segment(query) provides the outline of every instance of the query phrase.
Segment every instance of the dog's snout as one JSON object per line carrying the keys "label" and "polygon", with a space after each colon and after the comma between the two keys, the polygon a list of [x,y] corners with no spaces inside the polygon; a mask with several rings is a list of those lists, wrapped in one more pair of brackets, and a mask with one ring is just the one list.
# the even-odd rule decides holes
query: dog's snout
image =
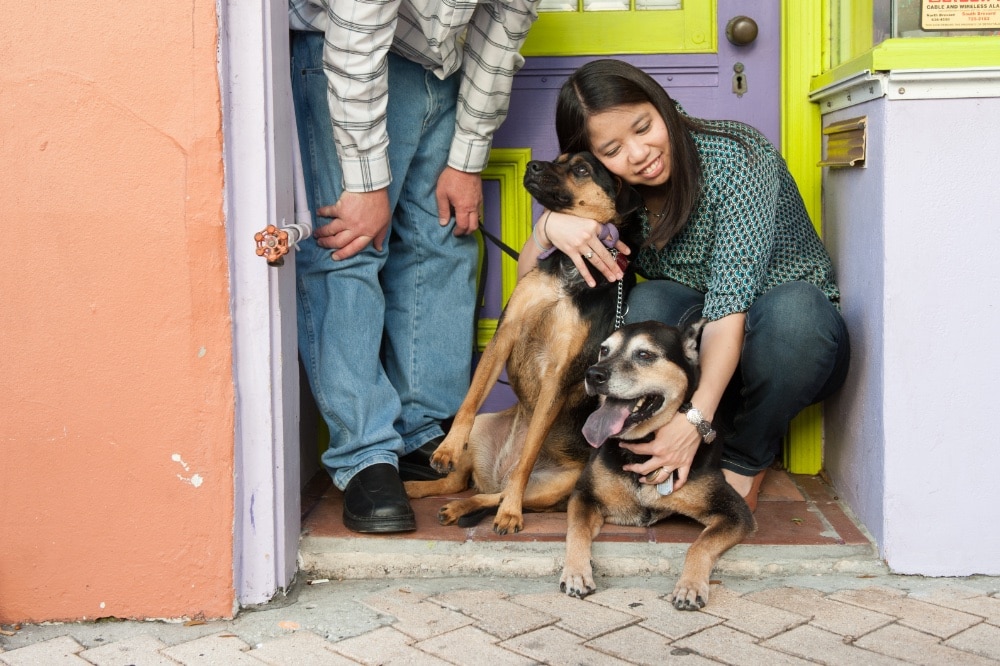
{"label": "dog's snout", "polygon": [[[523,178],[523,184],[535,197],[542,196],[550,187],[549,183],[550,177],[547,168],[547,163],[537,160],[528,161]],[[547,199],[539,202],[547,206]]]}
{"label": "dog's snout", "polygon": [[600,386],[605,384],[609,381],[610,373],[609,371],[604,365],[596,364],[587,369],[586,374],[586,381],[593,386]]}

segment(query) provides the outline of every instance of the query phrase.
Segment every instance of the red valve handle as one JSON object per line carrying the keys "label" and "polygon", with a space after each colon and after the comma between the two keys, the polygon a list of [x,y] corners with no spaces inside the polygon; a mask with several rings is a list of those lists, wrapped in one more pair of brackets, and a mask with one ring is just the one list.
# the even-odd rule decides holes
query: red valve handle
{"label": "red valve handle", "polygon": [[269,263],[274,263],[279,261],[283,256],[289,252],[288,237],[288,232],[284,230],[280,230],[273,225],[268,225],[263,231],[257,232],[254,236],[257,245],[256,252],[257,256],[264,256]]}

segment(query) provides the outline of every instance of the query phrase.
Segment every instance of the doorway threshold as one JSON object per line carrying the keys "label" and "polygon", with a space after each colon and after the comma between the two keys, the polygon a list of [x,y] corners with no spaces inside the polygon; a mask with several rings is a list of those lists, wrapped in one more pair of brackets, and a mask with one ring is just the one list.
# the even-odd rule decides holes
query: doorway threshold
{"label": "doorway threshold", "polygon": [[[404,577],[437,577],[471,575],[556,577],[561,573],[566,529],[566,513],[526,513],[522,532],[500,536],[493,532],[491,515],[474,527],[440,526],[437,520],[438,509],[451,498],[436,497],[411,500],[417,523],[417,531],[394,534],[358,534],[345,528],[342,521],[342,495],[322,472],[302,491],[303,527],[299,553],[300,569],[308,579],[358,579]],[[771,468],[763,483],[755,516],[759,527],[756,533],[723,555],[713,575],[816,574],[829,573],[886,574],[886,570],[869,535],[822,476],[788,474],[784,469]],[[700,523],[676,515],[648,528],[604,525],[593,547],[595,575],[614,576],[651,575],[679,571],[687,548],[702,530]]]}

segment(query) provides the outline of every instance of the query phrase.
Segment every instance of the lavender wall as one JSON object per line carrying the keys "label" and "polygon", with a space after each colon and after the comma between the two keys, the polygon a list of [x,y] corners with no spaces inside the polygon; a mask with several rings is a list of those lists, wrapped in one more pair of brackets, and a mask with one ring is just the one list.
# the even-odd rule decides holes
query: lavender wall
{"label": "lavender wall", "polygon": [[883,355],[885,245],[883,224],[885,203],[884,183],[886,166],[885,127],[886,103],[881,99],[824,116],[824,125],[859,116],[868,116],[867,167],[826,169],[823,178],[824,241],[836,264],[838,284],[842,293],[842,310],[851,338],[851,368],[843,388],[825,403],[825,432],[824,465],[835,483],[839,495],[850,505],[878,543],[884,543],[884,506]]}
{"label": "lavender wall", "polygon": [[827,467],[837,489],[872,531],[889,566],[896,572],[929,575],[1000,574],[1000,532],[996,528],[1000,493],[994,478],[1000,465],[1000,442],[994,416],[1000,384],[1000,356],[995,349],[1000,333],[1000,297],[998,293],[1000,234],[997,230],[1000,172],[996,146],[1000,146],[1000,98],[897,100],[883,98],[827,116],[824,122],[866,114],[869,118],[869,158],[866,169],[829,170],[824,179],[825,222],[844,292],[844,309],[853,339],[852,371],[847,386],[827,408]]}

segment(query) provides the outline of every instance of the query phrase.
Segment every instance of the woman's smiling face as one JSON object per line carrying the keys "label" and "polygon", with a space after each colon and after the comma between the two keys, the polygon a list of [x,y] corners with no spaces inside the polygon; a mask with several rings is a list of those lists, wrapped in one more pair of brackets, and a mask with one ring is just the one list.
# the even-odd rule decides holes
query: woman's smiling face
{"label": "woman's smiling face", "polygon": [[608,169],[632,185],[650,186],[661,185],[669,181],[671,166],[671,153],[669,135],[666,125],[656,108],[649,102],[615,107],[590,116],[587,122],[587,131],[592,151]]}

